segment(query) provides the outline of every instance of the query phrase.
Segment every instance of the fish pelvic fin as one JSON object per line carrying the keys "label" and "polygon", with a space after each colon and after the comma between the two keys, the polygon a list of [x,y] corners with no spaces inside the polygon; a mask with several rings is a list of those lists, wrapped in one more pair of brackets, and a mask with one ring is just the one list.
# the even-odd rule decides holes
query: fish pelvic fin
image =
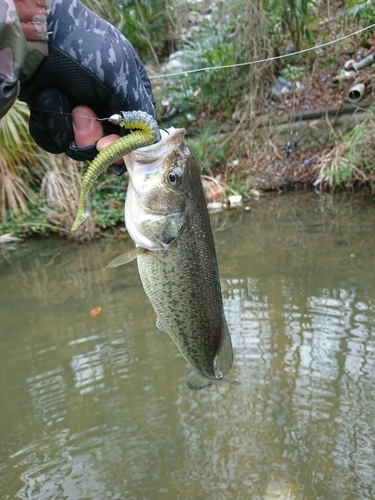
{"label": "fish pelvic fin", "polygon": [[186,380],[186,382],[189,388],[194,390],[198,390],[212,385],[215,384],[215,381],[206,377],[198,372],[192,368],[190,368],[187,375]]}
{"label": "fish pelvic fin", "polygon": [[117,257],[110,262],[104,269],[117,267],[128,263],[134,260],[140,255],[146,252],[147,252],[147,250],[141,247],[137,247]]}
{"label": "fish pelvic fin", "polygon": [[233,362],[233,351],[229,332],[226,320],[223,318],[222,332],[220,344],[214,359],[214,368],[215,376],[218,380],[223,380],[231,384],[236,385],[240,385],[240,382],[228,380],[225,376],[230,370],[232,366]]}

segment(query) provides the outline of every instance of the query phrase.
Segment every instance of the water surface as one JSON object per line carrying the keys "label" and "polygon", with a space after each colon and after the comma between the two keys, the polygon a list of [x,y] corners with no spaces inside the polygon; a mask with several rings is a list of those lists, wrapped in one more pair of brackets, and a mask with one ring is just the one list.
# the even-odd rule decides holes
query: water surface
{"label": "water surface", "polygon": [[[225,308],[235,352],[235,364],[230,377],[241,381],[241,386],[222,384],[196,392],[188,389],[185,383],[187,365],[170,339],[155,327],[155,315],[141,287],[135,263],[115,269],[102,270],[110,260],[133,246],[125,239],[106,239],[86,246],[53,238],[28,241],[14,250],[0,249],[0,499],[130,499],[254,499],[353,500],[375,498],[375,257],[375,199],[352,196],[324,197],[306,193],[266,197],[252,204],[252,210],[226,214],[213,219]],[[91,319],[90,311],[100,305],[102,313]]]}

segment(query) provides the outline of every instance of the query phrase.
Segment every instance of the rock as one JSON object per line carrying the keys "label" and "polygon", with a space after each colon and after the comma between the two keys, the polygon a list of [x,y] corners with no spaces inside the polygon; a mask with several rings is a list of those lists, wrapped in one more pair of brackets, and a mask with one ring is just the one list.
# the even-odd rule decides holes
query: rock
{"label": "rock", "polygon": [[228,201],[230,205],[231,208],[237,207],[242,205],[242,195],[232,195],[228,197]]}
{"label": "rock", "polygon": [[211,202],[207,204],[207,206],[209,213],[214,213],[219,212],[223,210],[223,203],[221,202]]}
{"label": "rock", "polygon": [[281,76],[279,76],[273,86],[271,92],[273,97],[279,100],[280,100],[282,96],[291,91],[293,87],[293,83]]}

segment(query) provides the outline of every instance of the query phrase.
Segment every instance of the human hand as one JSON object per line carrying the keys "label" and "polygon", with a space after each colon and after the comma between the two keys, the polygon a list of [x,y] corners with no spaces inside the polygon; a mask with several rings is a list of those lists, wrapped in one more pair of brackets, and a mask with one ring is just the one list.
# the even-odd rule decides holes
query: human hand
{"label": "human hand", "polygon": [[[96,120],[97,116],[92,109],[82,105],[75,107],[72,111],[72,122],[74,134],[74,141],[78,149],[79,148],[85,148],[92,144],[96,144],[96,149],[100,151],[119,138],[120,136],[116,134],[111,134],[103,137],[103,128],[102,123]],[[123,168],[118,168],[112,166],[114,173],[118,175],[123,172]],[[114,163],[117,165],[123,165],[124,163],[122,159],[121,159]]]}
{"label": "human hand", "polygon": [[[135,54],[133,47],[119,31],[90,11],[79,1],[55,0],[48,18],[48,30],[51,34],[49,41],[49,55],[42,63],[32,78],[22,85],[20,99],[26,101],[30,108],[30,132],[35,141],[44,149],[53,153],[65,152],[74,159],[79,160],[93,159],[102,146],[114,140],[112,134],[116,134],[116,138],[125,133],[124,129],[107,122],[102,124],[93,120],[95,116],[105,117],[120,111],[139,110],[145,111],[155,117],[156,113],[156,105],[152,95],[151,86],[146,71]],[[85,132],[85,113],[80,118],[77,108],[82,110],[81,105],[93,112],[94,116],[88,114],[86,118],[92,122]],[[96,143],[103,135],[108,137]]]}

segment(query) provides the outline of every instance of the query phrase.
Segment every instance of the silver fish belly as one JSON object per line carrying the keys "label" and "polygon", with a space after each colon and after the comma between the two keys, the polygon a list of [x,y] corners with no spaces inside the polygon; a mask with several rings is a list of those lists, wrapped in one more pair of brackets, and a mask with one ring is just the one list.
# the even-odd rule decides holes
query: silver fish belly
{"label": "silver fish belly", "polygon": [[199,389],[223,380],[233,365],[233,354],[230,336],[224,314],[215,247],[198,165],[184,140],[185,129],[176,129],[160,143],[136,150],[125,158],[130,178],[125,207],[125,222],[131,237],[137,245],[137,250],[113,260],[108,267],[113,267],[132,260],[136,255],[139,272],[143,286],[156,314],[158,328],[169,334],[191,367],[187,376],[187,385],[193,389]]}

